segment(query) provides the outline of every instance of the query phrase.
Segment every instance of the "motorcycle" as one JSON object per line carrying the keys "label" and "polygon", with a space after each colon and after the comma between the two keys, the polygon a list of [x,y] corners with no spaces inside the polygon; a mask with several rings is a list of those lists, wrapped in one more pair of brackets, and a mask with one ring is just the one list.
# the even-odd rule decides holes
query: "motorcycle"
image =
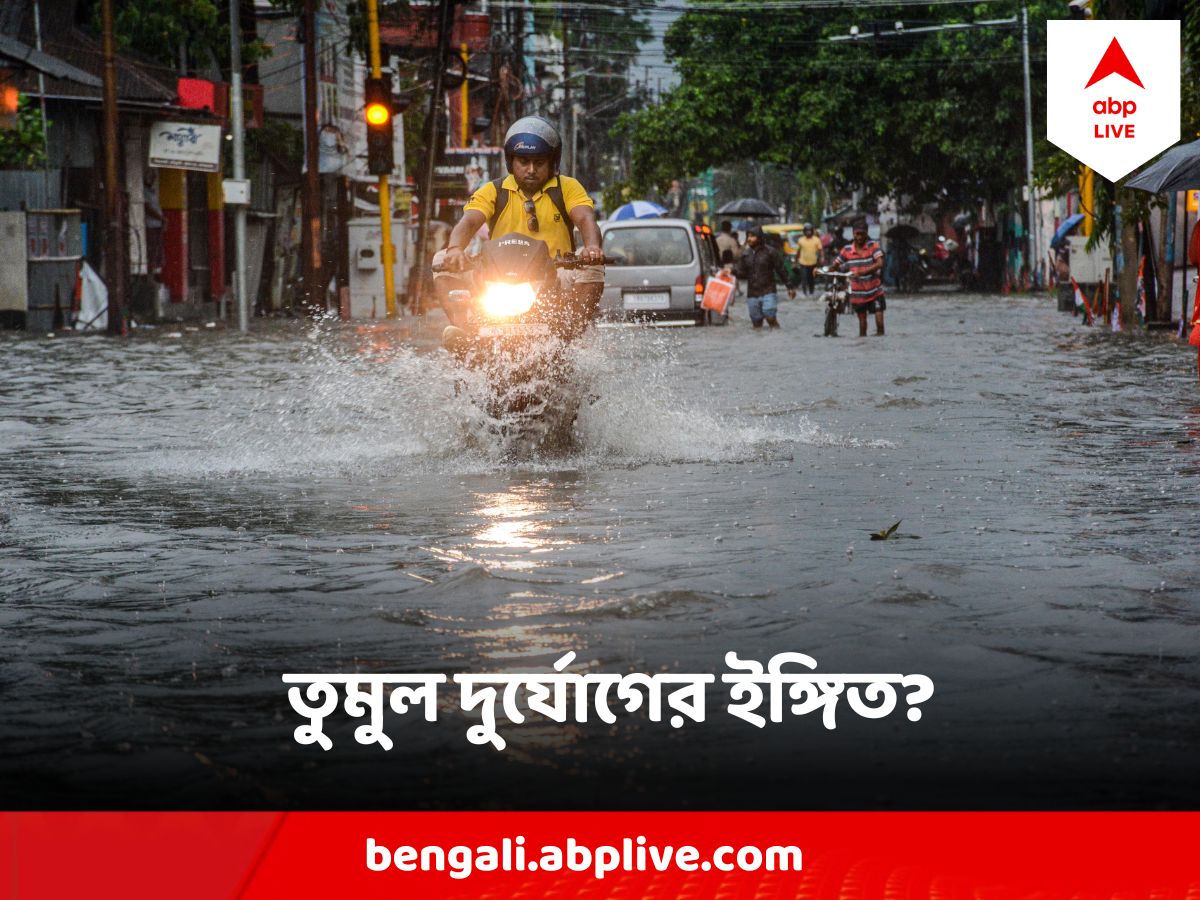
{"label": "motorcycle", "polygon": [[962,260],[958,252],[959,245],[955,240],[939,236],[931,255],[924,248],[920,251],[927,280],[938,283],[946,283],[961,284],[961,275],[960,271]]}
{"label": "motorcycle", "polygon": [[826,279],[826,285],[820,300],[825,303],[824,336],[829,337],[838,337],[838,315],[848,312],[850,307],[849,288],[850,273],[834,271],[822,268],[814,272],[820,278]]}
{"label": "motorcycle", "polygon": [[550,258],[546,243],[514,232],[485,242],[478,258],[467,272],[450,274],[440,265],[433,268],[448,282],[444,307],[451,324],[443,333],[443,343],[462,370],[456,385],[457,393],[465,392],[484,415],[484,430],[507,456],[522,457],[535,453],[561,451],[570,446],[583,392],[575,383],[571,345],[586,331],[596,312],[579,308],[573,292],[559,285],[558,270],[589,266],[573,256]]}

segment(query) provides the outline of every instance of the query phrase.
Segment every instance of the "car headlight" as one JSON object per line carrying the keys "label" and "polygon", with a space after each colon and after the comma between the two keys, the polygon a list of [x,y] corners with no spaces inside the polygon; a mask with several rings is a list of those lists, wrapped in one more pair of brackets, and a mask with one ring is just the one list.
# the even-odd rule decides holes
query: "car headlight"
{"label": "car headlight", "polygon": [[522,283],[514,284],[498,282],[487,283],[481,302],[482,308],[488,318],[497,319],[512,318],[522,315],[531,308],[536,298],[536,294],[531,283]]}

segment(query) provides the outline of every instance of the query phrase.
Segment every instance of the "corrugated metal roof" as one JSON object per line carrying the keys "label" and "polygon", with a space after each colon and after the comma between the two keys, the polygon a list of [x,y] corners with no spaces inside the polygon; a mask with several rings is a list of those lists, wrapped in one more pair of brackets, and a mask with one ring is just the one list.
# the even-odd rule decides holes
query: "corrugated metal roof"
{"label": "corrugated metal roof", "polygon": [[98,88],[102,87],[101,79],[63,61],[33,48],[9,36],[0,34],[0,54],[56,78],[74,82],[90,87]]}

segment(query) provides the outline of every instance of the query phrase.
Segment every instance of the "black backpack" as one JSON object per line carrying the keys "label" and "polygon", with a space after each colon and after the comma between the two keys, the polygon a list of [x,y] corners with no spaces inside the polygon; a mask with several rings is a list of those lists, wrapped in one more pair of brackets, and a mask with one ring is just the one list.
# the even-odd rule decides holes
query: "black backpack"
{"label": "black backpack", "polygon": [[[563,226],[567,231],[572,254],[575,250],[574,228],[565,205],[565,201],[559,183],[545,190],[560,214]],[[504,177],[491,182],[496,194],[496,198],[494,211],[488,222],[490,236],[495,238],[495,226],[507,205],[509,198],[509,192],[502,188]]]}

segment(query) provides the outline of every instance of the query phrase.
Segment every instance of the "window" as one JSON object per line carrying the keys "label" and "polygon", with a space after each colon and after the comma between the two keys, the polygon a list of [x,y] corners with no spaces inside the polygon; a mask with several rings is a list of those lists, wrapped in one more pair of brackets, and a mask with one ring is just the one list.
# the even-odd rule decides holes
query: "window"
{"label": "window", "polygon": [[684,228],[670,227],[630,227],[610,229],[604,236],[605,254],[616,259],[615,266],[674,266],[690,264],[694,258],[689,233]]}
{"label": "window", "polygon": [[709,234],[697,234],[697,240],[700,250],[701,263],[705,274],[717,266],[718,255],[716,249],[714,238]]}

